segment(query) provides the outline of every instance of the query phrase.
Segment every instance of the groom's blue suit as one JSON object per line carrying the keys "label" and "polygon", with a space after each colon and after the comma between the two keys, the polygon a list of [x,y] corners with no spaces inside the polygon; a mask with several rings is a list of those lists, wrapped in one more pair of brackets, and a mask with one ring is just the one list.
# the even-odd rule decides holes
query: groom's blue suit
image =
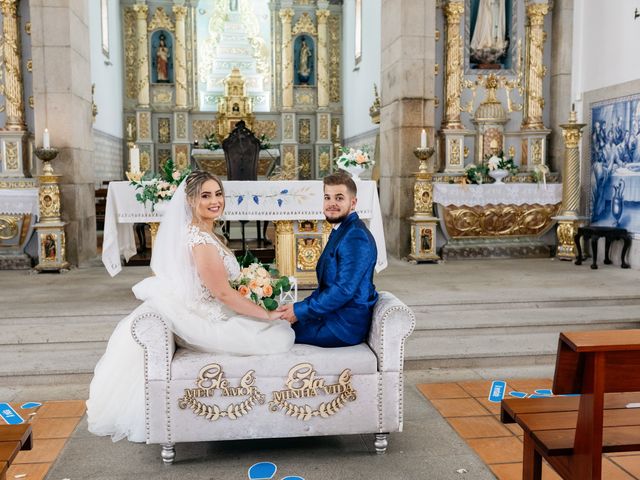
{"label": "groom's blue suit", "polygon": [[378,298],[373,281],[373,275],[377,257],[377,249],[372,235],[356,213],[352,212],[331,234],[316,267],[318,282],[318,287],[308,298],[294,304],[294,311],[297,321],[293,326],[296,333],[296,342],[328,347],[355,345],[365,340],[369,331],[373,308]]}

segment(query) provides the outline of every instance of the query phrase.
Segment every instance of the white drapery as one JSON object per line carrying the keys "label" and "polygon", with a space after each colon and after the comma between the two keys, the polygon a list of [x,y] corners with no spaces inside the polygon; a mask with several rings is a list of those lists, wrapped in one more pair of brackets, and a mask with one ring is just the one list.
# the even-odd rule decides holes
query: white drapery
{"label": "white drapery", "polygon": [[562,184],[553,184],[549,183],[545,185],[528,183],[524,184],[517,183],[469,185],[434,183],[434,202],[442,205],[467,206],[482,206],[490,204],[521,205],[529,205],[538,204],[545,205],[549,204],[553,205],[562,201]]}

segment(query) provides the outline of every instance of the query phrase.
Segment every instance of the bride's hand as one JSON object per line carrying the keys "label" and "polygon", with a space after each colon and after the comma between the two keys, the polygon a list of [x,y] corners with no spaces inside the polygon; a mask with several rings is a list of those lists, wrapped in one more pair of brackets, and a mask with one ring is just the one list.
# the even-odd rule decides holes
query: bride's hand
{"label": "bride's hand", "polygon": [[268,314],[268,318],[270,321],[273,320],[277,320],[282,318],[282,312],[274,311],[269,311]]}

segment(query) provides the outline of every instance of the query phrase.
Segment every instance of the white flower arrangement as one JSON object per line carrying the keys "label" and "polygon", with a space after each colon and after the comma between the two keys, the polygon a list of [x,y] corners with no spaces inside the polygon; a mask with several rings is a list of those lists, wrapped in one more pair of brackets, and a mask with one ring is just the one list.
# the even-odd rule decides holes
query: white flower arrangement
{"label": "white flower arrangement", "polygon": [[375,164],[375,161],[371,159],[367,151],[363,149],[357,149],[345,147],[341,147],[339,151],[339,156],[336,157],[335,162],[338,167],[345,167],[360,166],[367,169],[371,167]]}

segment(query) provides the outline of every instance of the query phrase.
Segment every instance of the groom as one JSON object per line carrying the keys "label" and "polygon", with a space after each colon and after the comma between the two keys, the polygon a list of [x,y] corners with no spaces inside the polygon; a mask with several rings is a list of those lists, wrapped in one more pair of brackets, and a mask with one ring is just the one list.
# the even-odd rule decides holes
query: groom
{"label": "groom", "polygon": [[365,340],[369,331],[373,308],[377,300],[378,296],[372,281],[377,257],[377,251],[374,239],[368,229],[355,212],[357,189],[355,183],[347,173],[335,173],[324,178],[324,212],[326,219],[334,227],[316,267],[318,282],[318,288],[305,300],[279,307],[282,317],[292,323],[296,336],[296,342],[324,347],[338,347],[355,345]]}

